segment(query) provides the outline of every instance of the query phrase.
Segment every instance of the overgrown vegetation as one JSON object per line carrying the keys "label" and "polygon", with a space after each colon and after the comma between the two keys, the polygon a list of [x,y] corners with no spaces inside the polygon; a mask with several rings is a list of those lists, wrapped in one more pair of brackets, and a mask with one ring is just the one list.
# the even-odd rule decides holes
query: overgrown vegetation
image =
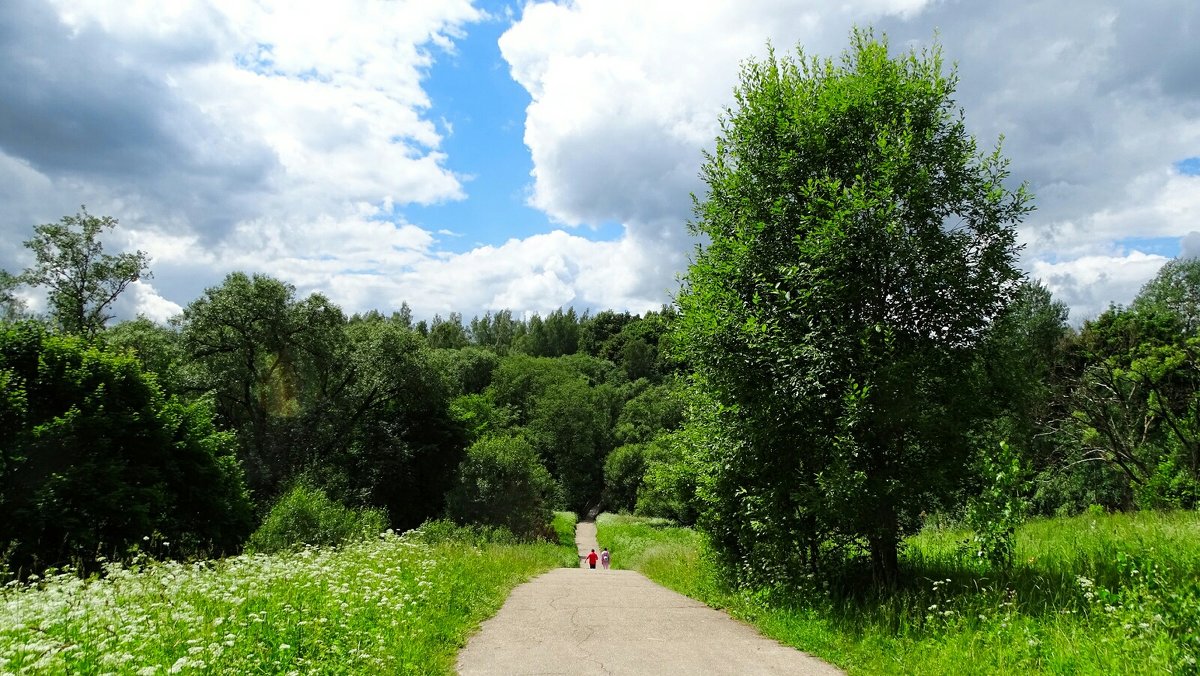
{"label": "overgrown vegetation", "polygon": [[[254,633],[277,617],[335,608],[324,596],[234,603],[214,612],[239,625],[235,638],[187,627],[192,599],[180,588],[181,626],[147,592],[186,573],[201,588],[224,575],[370,559],[405,580],[429,561],[469,561],[497,547],[507,562],[483,588],[497,591],[545,563],[535,540],[563,543],[558,562],[573,566],[573,516],[600,508],[674,520],[698,531],[608,520],[613,559],[759,622],[771,632],[863,671],[1196,671],[1194,510],[1200,503],[1200,259],[1172,260],[1133,300],[1071,327],[1065,306],[1017,271],[1015,227],[1032,203],[998,150],[980,152],[953,100],[957,74],[944,66],[939,48],[896,55],[869,31],[855,31],[840,63],[798,54],[748,61],[705,171],[692,230],[703,238],[674,305],[647,313],[559,311],[519,318],[509,310],[415,321],[410,307],[351,316],[319,293],[301,297],[283,280],[235,271],[163,326],[143,318],[112,324],[112,303],[130,283],[149,274],[147,253],[104,254],[101,239],[118,221],[86,212],[34,228],[30,269],[0,276],[0,571],[13,581],[5,594],[15,609],[49,602],[58,620],[15,621],[2,670],[43,663],[65,670],[132,669],[121,640],[75,618],[66,594],[98,594],[146,606],[144,622],[180,639],[144,653],[146,669],[202,661],[216,669],[323,669],[322,649],[376,668],[444,668],[444,636],[427,655],[329,637],[308,618],[274,626],[287,640]],[[398,626],[415,606],[378,588],[386,602],[355,596],[362,622]],[[204,563],[145,565],[146,556],[192,562],[245,550],[279,553]],[[30,287],[46,295],[45,315],[33,315],[22,299]],[[89,584],[40,572],[68,567]],[[433,546],[432,558],[387,558]],[[262,573],[282,590],[290,572]],[[238,654],[242,632],[259,642]],[[374,538],[421,526],[412,536]],[[311,653],[285,653],[311,640]]]}
{"label": "overgrown vegetation", "polygon": [[556,544],[496,543],[442,524],[435,533],[418,530],[401,536],[387,533],[337,548],[309,548],[270,555],[244,555],[211,562],[184,563],[135,561],[131,566],[108,564],[103,577],[84,580],[68,571],[52,574],[29,585],[9,584],[0,591],[0,671],[7,673],[400,673],[427,674],[452,673],[454,656],[480,621],[496,612],[513,586],[574,556]]}
{"label": "overgrown vegetation", "polygon": [[332,500],[320,489],[298,482],[291,490],[281,496],[259,527],[247,540],[246,550],[253,553],[269,553],[300,549],[309,546],[334,547],[345,543],[376,537],[388,527],[386,517],[381,511],[368,509],[354,510]]}
{"label": "overgrown vegetation", "polygon": [[251,527],[250,503],[236,455],[234,435],[214,428],[209,401],[203,397],[188,401],[163,396],[152,375],[144,373],[134,357],[104,351],[78,337],[53,333],[34,321],[0,325],[0,514],[0,563],[17,573],[37,573],[49,567],[73,566],[85,571],[94,571],[102,560],[122,558],[145,548],[151,539],[162,555],[202,556],[237,551]]}
{"label": "overgrown vegetation", "polygon": [[639,570],[657,582],[750,621],[771,637],[829,660],[857,674],[1100,673],[1195,673],[1200,645],[1200,516],[1192,511],[1109,515],[1098,512],[1075,517],[1032,521],[1017,530],[1013,567],[996,567],[962,547],[972,539],[969,531],[929,527],[905,542],[900,559],[903,583],[893,588],[865,587],[849,576],[830,580],[813,577],[800,586],[734,590],[724,585],[713,558],[705,555],[702,534],[661,521],[602,515],[597,523],[599,543],[612,549],[614,566]]}

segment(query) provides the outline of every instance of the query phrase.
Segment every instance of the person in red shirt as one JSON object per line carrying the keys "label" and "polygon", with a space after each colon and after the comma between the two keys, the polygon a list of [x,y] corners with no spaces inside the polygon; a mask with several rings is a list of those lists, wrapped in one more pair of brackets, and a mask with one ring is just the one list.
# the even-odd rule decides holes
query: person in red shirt
{"label": "person in red shirt", "polygon": [[597,561],[599,557],[593,548],[587,557],[586,557],[588,562],[591,569],[595,569]]}

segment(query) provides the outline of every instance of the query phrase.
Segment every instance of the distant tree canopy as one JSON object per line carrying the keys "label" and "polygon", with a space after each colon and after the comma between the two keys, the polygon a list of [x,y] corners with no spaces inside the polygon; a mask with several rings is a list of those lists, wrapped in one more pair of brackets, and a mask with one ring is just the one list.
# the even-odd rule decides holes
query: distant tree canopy
{"label": "distant tree canopy", "polygon": [[1084,325],[1070,348],[1073,373],[1060,440],[1064,461],[1098,465],[1088,468],[1089,480],[1083,485],[1064,487],[1068,495],[1055,496],[1058,503],[1070,501],[1072,493],[1085,495],[1087,501],[1115,508],[1193,508],[1200,504],[1200,335],[1200,259],[1179,259],[1168,263],[1146,284],[1129,308],[1113,307]]}
{"label": "distant tree canopy", "polygon": [[[466,443],[464,432],[449,413],[450,379],[435,369],[433,355],[424,338],[400,322],[376,315],[348,322],[340,309],[318,294],[297,300],[294,288],[273,278],[234,273],[187,307],[179,321],[183,351],[195,368],[195,384],[215,394],[220,421],[239,432],[241,455],[253,489],[262,497],[270,500],[300,475],[307,475],[342,500],[359,505],[385,508],[394,527],[413,527],[439,512]],[[467,380],[485,375],[456,373],[454,387]]]}
{"label": "distant tree canopy", "polygon": [[145,374],[131,356],[108,352],[77,337],[50,333],[35,321],[0,326],[0,507],[0,549],[7,550],[9,567],[38,573],[47,566],[68,564],[93,565],[97,554],[115,558],[151,536],[173,543],[174,551],[194,555],[236,551],[251,528],[250,506],[232,434],[216,430],[204,399],[190,404],[163,397],[151,375]]}
{"label": "distant tree canopy", "polygon": [[865,549],[880,580],[896,579],[900,539],[918,525],[917,514],[952,495],[974,450],[969,435],[984,412],[974,406],[982,385],[976,374],[977,349],[1017,289],[1015,225],[1030,208],[1026,192],[1006,188],[1006,162],[997,151],[980,155],[952,99],[957,77],[944,71],[939,49],[890,57],[886,41],[856,30],[841,62],[774,55],[744,65],[734,107],[723,120],[721,134],[702,171],[709,193],[697,206],[693,231],[710,241],[698,250],[678,299],[682,311],[675,340],[711,401],[719,438],[708,450],[705,525],[731,571],[781,581],[813,567],[831,551],[841,555]]}

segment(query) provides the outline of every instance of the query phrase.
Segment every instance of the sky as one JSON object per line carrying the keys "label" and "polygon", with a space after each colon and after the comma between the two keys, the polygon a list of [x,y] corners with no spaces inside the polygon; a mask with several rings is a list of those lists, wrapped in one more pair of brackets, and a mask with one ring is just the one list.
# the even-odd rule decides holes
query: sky
{"label": "sky", "polygon": [[151,255],[153,277],[132,285],[119,302],[118,314],[165,321],[233,271],[268,274],[293,284],[301,296],[320,291],[349,313],[376,309],[388,314],[406,301],[418,319],[508,309],[521,316],[567,307],[645,312],[670,302],[697,243],[687,231],[705,149],[712,149],[743,61],[776,50],[837,58],[856,24],[886,34],[894,51],[939,43],[960,77],[956,101],[983,149],[1002,139],[1015,181],[1027,181],[1038,209],[1020,226],[1021,267],[1069,306],[1074,324],[1125,302],[1171,257],[1200,255],[1200,3],[1193,0],[863,0],[834,3],[817,0],[582,0],[568,1],[374,0],[3,0],[0,13],[0,268],[15,272],[29,265],[32,227],[79,211],[116,217],[121,225],[104,240],[106,252],[140,249]]}

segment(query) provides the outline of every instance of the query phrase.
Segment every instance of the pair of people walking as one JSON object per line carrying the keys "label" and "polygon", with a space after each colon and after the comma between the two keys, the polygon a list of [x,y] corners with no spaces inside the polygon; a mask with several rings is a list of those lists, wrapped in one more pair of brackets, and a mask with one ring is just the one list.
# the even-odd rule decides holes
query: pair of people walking
{"label": "pair of people walking", "polygon": [[609,569],[611,557],[608,549],[604,548],[601,554],[597,555],[595,549],[591,549],[590,553],[585,558],[587,559],[590,569],[595,569],[597,561],[598,559],[602,564],[604,569]]}

